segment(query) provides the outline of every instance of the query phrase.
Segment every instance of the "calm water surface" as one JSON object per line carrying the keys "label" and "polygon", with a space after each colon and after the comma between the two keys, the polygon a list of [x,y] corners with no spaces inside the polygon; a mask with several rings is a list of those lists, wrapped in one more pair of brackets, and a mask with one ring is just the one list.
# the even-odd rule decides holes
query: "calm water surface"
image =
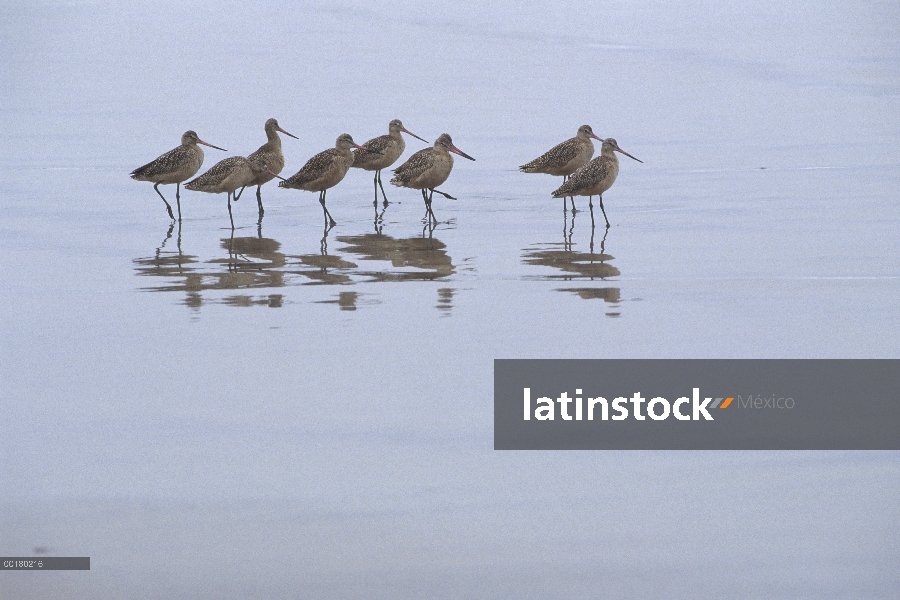
{"label": "calm water surface", "polygon": [[[611,597],[889,598],[897,588],[900,463],[895,453],[496,452],[492,450],[493,358],[898,358],[900,119],[900,14],[891,2],[663,3],[611,6],[576,3],[398,3],[123,5],[100,2],[46,2],[0,7],[0,112],[2,357],[0,376],[0,555],[91,556],[91,572],[3,573],[3,598],[230,598]],[[173,147],[187,128],[229,152],[207,149],[204,167],[264,143],[263,122],[273,116],[299,140],[283,137],[287,176],[346,131],[359,142],[384,133],[393,117],[427,140],[445,132],[477,162],[458,160],[443,190],[460,199],[434,198],[438,225],[429,228],[419,192],[387,186],[391,204],[374,206],[371,173],[354,170],[327,197],[337,227],[325,232],[315,194],[264,186],[265,215],[260,223],[252,191],[234,205],[235,231],[229,225],[225,197],[182,191],[183,223],[172,224],[151,185],[130,180],[127,173]],[[574,216],[549,196],[562,179],[516,171],[585,123],[645,163],[622,159],[619,179],[603,200],[613,227],[593,227],[585,198]],[[406,156],[425,145],[408,137]]]}

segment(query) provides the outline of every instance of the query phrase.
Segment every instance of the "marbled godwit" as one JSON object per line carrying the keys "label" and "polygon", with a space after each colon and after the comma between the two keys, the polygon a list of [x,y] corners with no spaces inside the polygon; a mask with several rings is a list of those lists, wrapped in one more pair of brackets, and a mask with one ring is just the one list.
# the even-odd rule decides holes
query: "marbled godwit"
{"label": "marbled godwit", "polygon": [[[281,148],[281,138],[277,135],[279,131],[296,139],[300,139],[280,127],[276,119],[271,118],[266,121],[264,128],[268,141],[257,150],[248,156],[248,160],[262,159],[267,166],[269,171],[277,176],[284,169],[285,160]],[[257,185],[257,198],[260,218],[265,213],[261,200],[261,186],[275,177],[267,172],[262,172],[250,185]],[[243,188],[235,196],[236,201],[243,192]]]}
{"label": "marbled godwit", "polygon": [[237,189],[252,184],[262,173],[269,173],[273,178],[277,175],[270,171],[262,159],[257,158],[252,161],[244,157],[237,156],[224,159],[200,176],[186,184],[186,189],[211,193],[228,193],[228,207],[232,228],[234,228],[231,205],[231,197]]}
{"label": "marbled godwit", "polygon": [[578,195],[583,196],[588,195],[593,223],[592,202],[592,195],[598,195],[600,199],[600,205],[603,212],[607,228],[610,227],[602,201],[602,194],[612,186],[617,176],[619,169],[619,162],[614,152],[619,152],[637,161],[642,162],[619,148],[615,139],[610,138],[603,140],[601,155],[593,160],[570,176],[559,189],[553,192],[552,196],[556,198]]}
{"label": "marbled godwit", "polygon": [[[464,153],[453,145],[451,137],[445,133],[439,136],[432,148],[423,149],[415,153],[402,165],[393,171],[395,175],[390,182],[396,186],[420,189],[426,206],[426,216],[437,221],[431,207],[431,202],[435,188],[446,181],[452,169],[454,161],[450,151],[472,161],[476,160]],[[456,198],[439,191],[438,193],[452,199]]]}
{"label": "marbled godwit", "polygon": [[381,152],[381,155],[370,152],[366,152],[358,150],[354,151],[354,160],[352,167],[375,171],[374,183],[375,187],[375,203],[377,206],[377,193],[380,186],[385,206],[388,204],[382,183],[380,174],[382,169],[389,167],[404,153],[406,144],[400,132],[404,132],[422,141],[426,141],[405,128],[399,119],[394,119],[389,124],[389,134],[373,138],[365,143],[364,147],[371,151]]}
{"label": "marbled godwit", "polygon": [[327,189],[336,185],[343,179],[353,162],[354,158],[351,148],[366,150],[364,147],[357,145],[349,134],[342,134],[337,138],[335,147],[319,153],[313,157],[295,174],[289,178],[278,183],[279,187],[303,190],[320,193],[319,201],[323,208],[327,226],[336,224],[326,207],[325,200]]}
{"label": "marbled godwit", "polygon": [[[593,156],[594,148],[591,138],[602,140],[592,132],[592,128],[588,125],[582,125],[578,130],[576,136],[555,146],[544,154],[530,162],[519,167],[521,172],[534,173],[543,173],[558,176],[563,176],[565,181],[567,177],[586,164]],[[575,209],[573,197],[572,202],[573,210]]]}
{"label": "marbled godwit", "polygon": [[201,140],[192,129],[183,134],[180,146],[162,155],[153,161],[134,170],[130,175],[134,180],[155,182],[154,188],[166,205],[170,218],[175,219],[171,207],[158,188],[159,185],[177,183],[176,196],[178,207],[179,221],[181,220],[180,199],[180,183],[192,177],[201,168],[204,158],[204,153],[196,144],[201,144],[220,150],[225,150]]}

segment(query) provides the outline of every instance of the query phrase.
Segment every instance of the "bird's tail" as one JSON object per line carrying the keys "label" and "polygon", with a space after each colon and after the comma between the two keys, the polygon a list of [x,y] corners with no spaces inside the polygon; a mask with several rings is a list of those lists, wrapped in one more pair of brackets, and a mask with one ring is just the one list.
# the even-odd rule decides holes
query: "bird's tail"
{"label": "bird's tail", "polygon": [[571,196],[574,191],[574,185],[569,185],[568,181],[565,183],[552,193],[552,197],[557,198]]}

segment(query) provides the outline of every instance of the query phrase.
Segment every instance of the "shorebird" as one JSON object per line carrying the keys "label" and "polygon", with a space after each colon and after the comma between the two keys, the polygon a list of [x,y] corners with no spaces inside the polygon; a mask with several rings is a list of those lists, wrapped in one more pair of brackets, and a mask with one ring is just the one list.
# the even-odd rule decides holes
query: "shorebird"
{"label": "shorebird", "polygon": [[[420,189],[426,206],[426,216],[437,221],[431,207],[431,202],[435,188],[446,181],[453,167],[453,158],[451,152],[473,161],[476,160],[455,147],[450,136],[445,133],[439,136],[432,148],[423,149],[415,153],[403,164],[392,172],[396,174],[389,182],[396,186]],[[437,193],[451,199],[456,199],[438,190]]]}
{"label": "shorebird", "polygon": [[237,189],[250,185],[262,175],[267,173],[273,177],[277,176],[267,166],[264,160],[257,158],[253,160],[239,156],[227,158],[219,162],[206,172],[200,176],[186,184],[186,189],[211,193],[228,193],[228,207],[232,230],[234,226],[231,205],[232,196]]}
{"label": "shorebird", "polygon": [[[544,154],[530,162],[519,167],[520,171],[530,173],[542,173],[564,177],[564,181],[571,175],[590,160],[594,152],[594,147],[591,138],[603,141],[600,137],[596,136],[589,125],[582,125],[578,130],[576,136],[555,146]],[[574,200],[572,197],[572,206],[575,211]]]}
{"label": "shorebird", "polygon": [[[248,156],[248,160],[262,159],[266,164],[270,172],[278,175],[284,169],[285,160],[281,148],[281,138],[277,135],[279,131],[295,139],[300,139],[280,127],[276,119],[270,118],[266,122],[264,126],[268,141],[257,150]],[[261,200],[261,186],[275,177],[267,172],[261,172],[256,180],[247,185],[257,185],[257,198],[260,218],[265,213]],[[243,192],[243,188],[234,196],[237,201]]]}
{"label": "shorebird", "polygon": [[155,182],[154,188],[166,205],[170,218],[175,219],[171,207],[157,187],[160,185],[177,183],[176,196],[178,207],[178,220],[181,221],[180,196],[180,183],[190,178],[198,172],[204,160],[204,153],[196,144],[205,145],[220,150],[225,150],[201,140],[192,129],[183,134],[180,146],[160,156],[153,161],[134,170],[130,175],[134,180]]}
{"label": "shorebird", "polygon": [[320,193],[319,201],[323,208],[326,221],[326,227],[337,225],[325,205],[326,190],[336,185],[343,179],[353,162],[354,158],[351,147],[366,151],[367,149],[356,144],[350,135],[345,133],[339,136],[336,141],[335,147],[319,153],[313,157],[295,174],[289,178],[278,183],[279,187],[303,190]]}
{"label": "shorebird", "polygon": [[[370,152],[355,150],[352,167],[375,172],[374,184],[375,188],[375,204],[377,205],[378,189],[380,186],[385,207],[388,203],[381,179],[381,170],[391,166],[404,153],[406,144],[401,132],[404,132],[422,141],[428,143],[424,139],[407,130],[399,119],[394,119],[389,124],[389,134],[377,137],[367,141],[364,145]],[[382,152],[381,156],[370,151]]]}
{"label": "shorebird", "polygon": [[614,152],[619,152],[639,162],[643,162],[619,148],[615,139],[610,138],[603,140],[601,155],[594,159],[570,176],[559,189],[553,192],[552,196],[556,198],[579,195],[580,196],[588,195],[593,224],[592,195],[598,195],[600,200],[600,206],[606,221],[606,228],[610,227],[602,201],[602,193],[606,191],[613,185],[619,170],[619,162]]}

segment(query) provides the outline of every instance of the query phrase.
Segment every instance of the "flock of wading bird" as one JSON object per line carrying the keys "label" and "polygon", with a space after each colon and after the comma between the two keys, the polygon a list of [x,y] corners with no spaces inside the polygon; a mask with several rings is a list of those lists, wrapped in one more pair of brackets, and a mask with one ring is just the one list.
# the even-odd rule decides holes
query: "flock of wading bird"
{"label": "flock of wading bird", "polygon": [[[285,164],[279,132],[298,139],[280,127],[273,117],[264,126],[268,141],[248,157],[234,156],[220,161],[205,173],[187,183],[186,189],[211,193],[226,193],[232,230],[234,226],[231,203],[238,200],[246,187],[255,185],[260,220],[264,213],[261,194],[262,185],[278,177],[279,187],[318,192],[327,229],[337,224],[326,207],[326,192],[341,181],[352,166],[374,172],[375,202],[377,207],[379,187],[386,207],[388,203],[381,179],[381,170],[392,166],[406,150],[402,132],[425,141],[408,130],[396,119],[389,123],[389,133],[358,146],[348,133],[338,136],[335,146],[315,155],[294,175],[286,179],[279,176]],[[619,164],[614,152],[619,152],[637,161],[643,162],[620,149],[613,138],[603,139],[595,135],[589,125],[582,125],[574,137],[557,145],[536,159],[520,167],[522,172],[547,174],[564,177],[564,184],[552,193],[553,198],[562,198],[567,209],[565,197],[572,197],[572,212],[576,212],[574,196],[588,196],[593,223],[592,195],[598,195],[607,229],[609,225],[601,195],[612,186],[618,174]],[[404,163],[393,171],[392,185],[420,190],[425,204],[427,222],[438,222],[432,210],[432,196],[436,193],[455,200],[453,196],[436,189],[448,179],[453,166],[453,153],[473,161],[474,159],[454,146],[450,136],[445,133],[439,136],[432,147],[417,151]],[[204,160],[204,152],[197,144],[225,150],[201,140],[193,130],[183,133],[180,146],[132,172],[131,177],[137,180],[155,182],[154,188],[166,205],[170,218],[175,219],[172,208],[159,189],[160,185],[175,184],[179,221],[181,220],[180,185],[198,172]],[[591,138],[602,141],[601,155],[592,160],[594,148]]]}

